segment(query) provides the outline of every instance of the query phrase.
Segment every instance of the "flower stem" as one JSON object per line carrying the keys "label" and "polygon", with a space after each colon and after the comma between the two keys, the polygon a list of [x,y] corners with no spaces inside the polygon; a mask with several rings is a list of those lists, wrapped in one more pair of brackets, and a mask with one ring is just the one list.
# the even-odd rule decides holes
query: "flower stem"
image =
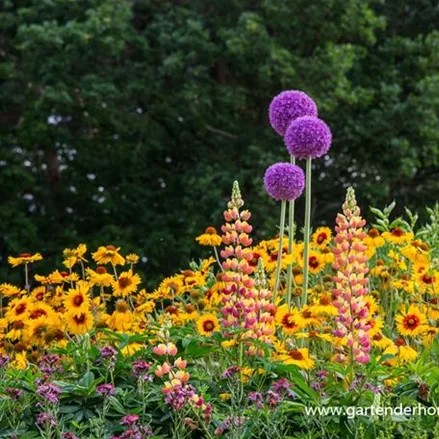
{"label": "flower stem", "polygon": [[215,257],[220,269],[222,270],[220,271],[224,271],[224,270],[221,263],[218,252],[216,247],[215,246],[213,247],[214,251]]}
{"label": "flower stem", "polygon": [[[293,251],[294,229],[295,200],[289,200],[289,208],[288,231],[288,240],[289,238],[288,247],[288,254],[291,255]],[[287,297],[288,311],[291,307],[292,295],[292,264],[289,264],[287,270]],[[291,165],[295,165],[295,161],[296,161],[295,157],[291,155],[290,158]]]}
{"label": "flower stem", "polygon": [[28,267],[28,263],[26,262],[24,267],[25,271],[25,288],[28,293],[30,292],[29,278]]}
{"label": "flower stem", "polygon": [[303,286],[303,301],[302,306],[306,306],[307,302],[307,297],[309,277],[309,252],[310,230],[311,208],[311,181],[312,159],[307,157],[306,162],[306,172],[305,195],[305,214],[304,237],[304,263]]}
{"label": "flower stem", "polygon": [[278,253],[275,277],[275,281],[273,293],[273,303],[276,303],[277,292],[279,285],[280,278],[281,264],[283,248],[283,237],[285,225],[286,201],[282,199],[281,204],[281,215],[280,219],[279,242]]}

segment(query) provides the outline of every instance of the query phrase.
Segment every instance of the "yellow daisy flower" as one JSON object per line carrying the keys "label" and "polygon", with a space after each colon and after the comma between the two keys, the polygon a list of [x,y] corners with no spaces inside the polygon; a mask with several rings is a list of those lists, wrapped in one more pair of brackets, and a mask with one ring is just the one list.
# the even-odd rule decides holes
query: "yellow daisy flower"
{"label": "yellow daisy flower", "polygon": [[87,268],[86,271],[89,277],[88,280],[91,286],[107,287],[111,285],[114,280],[113,275],[107,272],[106,268],[103,266],[98,266],[95,271],[90,268]]}
{"label": "yellow daisy flower", "polygon": [[10,298],[21,295],[25,293],[25,291],[13,285],[6,283],[4,283],[0,285],[0,293],[2,296]]}
{"label": "yellow daisy flower", "polygon": [[288,335],[292,335],[296,333],[305,326],[299,321],[299,312],[296,308],[292,308],[288,311],[288,307],[286,304],[279,307],[276,312],[275,320],[277,324],[281,329],[284,334]]}
{"label": "yellow daisy flower", "polygon": [[286,349],[282,352],[280,354],[278,358],[280,360],[285,364],[290,365],[295,365],[302,369],[308,370],[313,368],[315,363],[311,357],[307,348],[299,348],[297,349]]}
{"label": "yellow daisy flower", "polygon": [[8,310],[5,315],[5,316],[10,322],[14,322],[19,320],[21,321],[25,320],[28,316],[31,305],[30,299],[26,297],[18,298],[12,300],[9,305]]}
{"label": "yellow daisy flower", "polygon": [[417,306],[411,305],[405,313],[404,311],[397,315],[395,319],[398,332],[404,336],[415,336],[424,333],[428,330],[427,321],[425,314],[423,314]]}
{"label": "yellow daisy flower", "polygon": [[389,231],[382,234],[382,236],[387,242],[399,245],[405,244],[411,241],[414,237],[413,233],[411,232],[405,232],[402,228],[398,227],[396,227]]}
{"label": "yellow daisy flower", "polygon": [[130,310],[128,304],[124,300],[119,300],[116,304],[115,310],[108,320],[107,323],[110,328],[116,331],[122,332],[126,332],[130,330],[133,324],[134,320],[134,315]]}
{"label": "yellow daisy flower", "polygon": [[212,313],[201,315],[198,319],[196,323],[197,332],[202,335],[209,337],[215,332],[219,331],[220,327],[219,321],[216,315]]}
{"label": "yellow daisy flower", "polygon": [[125,260],[119,253],[121,247],[117,248],[113,245],[109,245],[105,247],[101,245],[96,252],[92,253],[92,256],[96,263],[100,265],[104,265],[110,263],[114,265],[125,265]]}
{"label": "yellow daisy flower", "polygon": [[40,253],[36,253],[33,255],[29,253],[22,253],[17,257],[9,256],[8,258],[8,262],[13,266],[11,267],[16,267],[23,264],[27,264],[35,262],[43,259]]}
{"label": "yellow daisy flower", "polygon": [[413,240],[406,246],[401,248],[401,254],[414,263],[420,262],[421,263],[428,263],[429,259],[428,256],[429,248],[427,244],[419,240]]}
{"label": "yellow daisy flower", "polygon": [[82,262],[80,261],[86,262],[88,261],[84,258],[84,254],[87,252],[87,248],[85,244],[79,244],[77,248],[72,249],[68,248],[64,249],[63,254],[64,258],[63,265],[70,269],[77,263]]}
{"label": "yellow daisy flower", "polygon": [[126,261],[131,264],[137,264],[139,261],[139,256],[137,254],[131,253],[126,256]]}
{"label": "yellow daisy flower", "polygon": [[330,242],[332,237],[332,233],[330,228],[326,227],[320,227],[313,233],[312,238],[312,244],[317,247],[319,248],[323,248],[327,246]]}
{"label": "yellow daisy flower", "polygon": [[197,237],[196,240],[200,245],[207,246],[215,246],[213,247],[219,246],[222,244],[222,240],[221,236],[218,235],[216,229],[213,227],[208,227],[203,234]]}
{"label": "yellow daisy flower", "polygon": [[114,296],[119,297],[126,297],[133,293],[137,291],[138,286],[141,282],[140,276],[137,274],[133,274],[133,271],[131,269],[126,272],[121,272],[117,280],[112,280],[112,285]]}
{"label": "yellow daisy flower", "polygon": [[92,329],[94,321],[92,315],[89,311],[85,311],[78,314],[70,312],[66,312],[63,316],[67,331],[71,333],[71,334],[80,335],[87,333],[88,331]]}
{"label": "yellow daisy flower", "polygon": [[89,284],[84,281],[79,281],[74,289],[69,289],[68,293],[64,299],[64,306],[67,312],[77,315],[86,312],[90,309],[90,299],[88,295],[89,289]]}

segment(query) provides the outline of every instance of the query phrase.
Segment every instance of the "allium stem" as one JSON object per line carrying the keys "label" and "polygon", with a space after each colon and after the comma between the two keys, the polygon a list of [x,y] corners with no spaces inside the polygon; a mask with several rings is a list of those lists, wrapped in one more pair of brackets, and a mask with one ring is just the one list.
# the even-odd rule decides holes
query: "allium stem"
{"label": "allium stem", "polygon": [[[295,204],[295,200],[291,200],[289,203],[289,209],[288,232],[288,240],[289,238],[288,247],[288,254],[291,255],[293,251],[294,231],[294,224]],[[292,308],[291,307],[292,295],[292,264],[289,264],[287,270],[287,299],[288,309]],[[292,165],[295,165],[296,160],[294,156],[290,156],[290,161]]]}
{"label": "allium stem", "polygon": [[26,263],[24,264],[25,274],[25,288],[28,293],[30,292],[29,278],[28,271],[28,263]]}
{"label": "allium stem", "polygon": [[311,183],[312,159],[307,157],[306,162],[306,171],[305,194],[305,214],[304,237],[304,261],[303,284],[303,306],[307,305],[307,297],[309,277],[309,252],[310,230],[311,208]]}
{"label": "allium stem", "polygon": [[273,293],[273,303],[276,303],[277,291],[279,286],[281,266],[282,257],[283,249],[283,236],[285,227],[286,205],[286,201],[282,199],[281,204],[281,212],[280,223],[279,238],[279,242],[277,262],[275,276],[275,281]]}

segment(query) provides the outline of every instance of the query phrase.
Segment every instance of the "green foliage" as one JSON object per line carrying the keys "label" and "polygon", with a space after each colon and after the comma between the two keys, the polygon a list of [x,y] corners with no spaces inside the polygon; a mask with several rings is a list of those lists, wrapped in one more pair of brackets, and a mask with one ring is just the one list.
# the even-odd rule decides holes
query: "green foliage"
{"label": "green foliage", "polygon": [[0,249],[3,260],[8,254],[38,250],[48,257],[81,241],[117,245],[144,255],[143,267],[152,284],[194,254],[194,237],[209,225],[217,225],[232,181],[238,179],[261,237],[274,231],[274,219],[265,214],[276,206],[264,193],[261,177],[268,164],[287,158],[281,140],[273,133],[267,121],[267,107],[272,96],[285,88],[303,89],[317,100],[321,115],[333,129],[334,143],[329,159],[315,161],[314,219],[332,222],[347,185],[354,185],[361,200],[381,206],[393,198],[412,209],[433,201],[437,192],[439,81],[439,33],[435,30],[438,16],[436,4],[429,0],[419,1],[407,8],[405,2],[362,0],[277,0],[210,2],[203,1],[103,0],[5,0],[0,7],[0,184],[2,207],[0,211]]}

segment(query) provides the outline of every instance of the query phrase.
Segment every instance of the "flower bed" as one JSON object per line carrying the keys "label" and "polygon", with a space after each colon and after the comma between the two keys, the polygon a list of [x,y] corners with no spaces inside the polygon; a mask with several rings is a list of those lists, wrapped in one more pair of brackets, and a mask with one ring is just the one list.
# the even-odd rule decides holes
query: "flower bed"
{"label": "flower bed", "polygon": [[[275,129],[286,136],[288,152],[300,151],[290,162],[271,166],[264,177],[268,194],[281,201],[280,233],[275,239],[253,243],[250,211],[245,209],[239,185],[235,182],[220,234],[211,226],[196,240],[212,250],[212,257],[191,263],[189,268],[162,281],[152,293],[145,290],[136,267],[140,257],[107,244],[90,253],[85,244],[64,251],[63,267],[45,275],[35,274],[41,254],[22,254],[8,259],[12,267],[23,270],[24,285],[1,284],[0,417],[0,437],[31,438],[177,438],[398,437],[439,437],[438,418],[425,410],[438,406],[438,358],[439,280],[437,244],[439,209],[431,210],[431,224],[416,228],[416,217],[389,219],[392,206],[382,212],[373,208],[377,224],[365,225],[353,188],[349,188],[334,229],[320,227],[310,234],[310,160],[326,153],[330,145],[330,129],[316,118],[316,108],[300,94],[292,97],[300,103],[291,113],[291,94],[272,104],[270,116]],[[305,188],[306,198],[304,241],[294,239],[294,201]],[[401,406],[422,409],[419,416],[362,414],[357,408],[397,408]],[[295,158],[307,159],[306,175],[295,163]],[[317,408],[337,408],[342,411],[325,413],[312,411]],[[315,139],[302,135],[311,126]],[[302,133],[296,140],[294,126]],[[303,141],[301,148],[291,147]]]}

